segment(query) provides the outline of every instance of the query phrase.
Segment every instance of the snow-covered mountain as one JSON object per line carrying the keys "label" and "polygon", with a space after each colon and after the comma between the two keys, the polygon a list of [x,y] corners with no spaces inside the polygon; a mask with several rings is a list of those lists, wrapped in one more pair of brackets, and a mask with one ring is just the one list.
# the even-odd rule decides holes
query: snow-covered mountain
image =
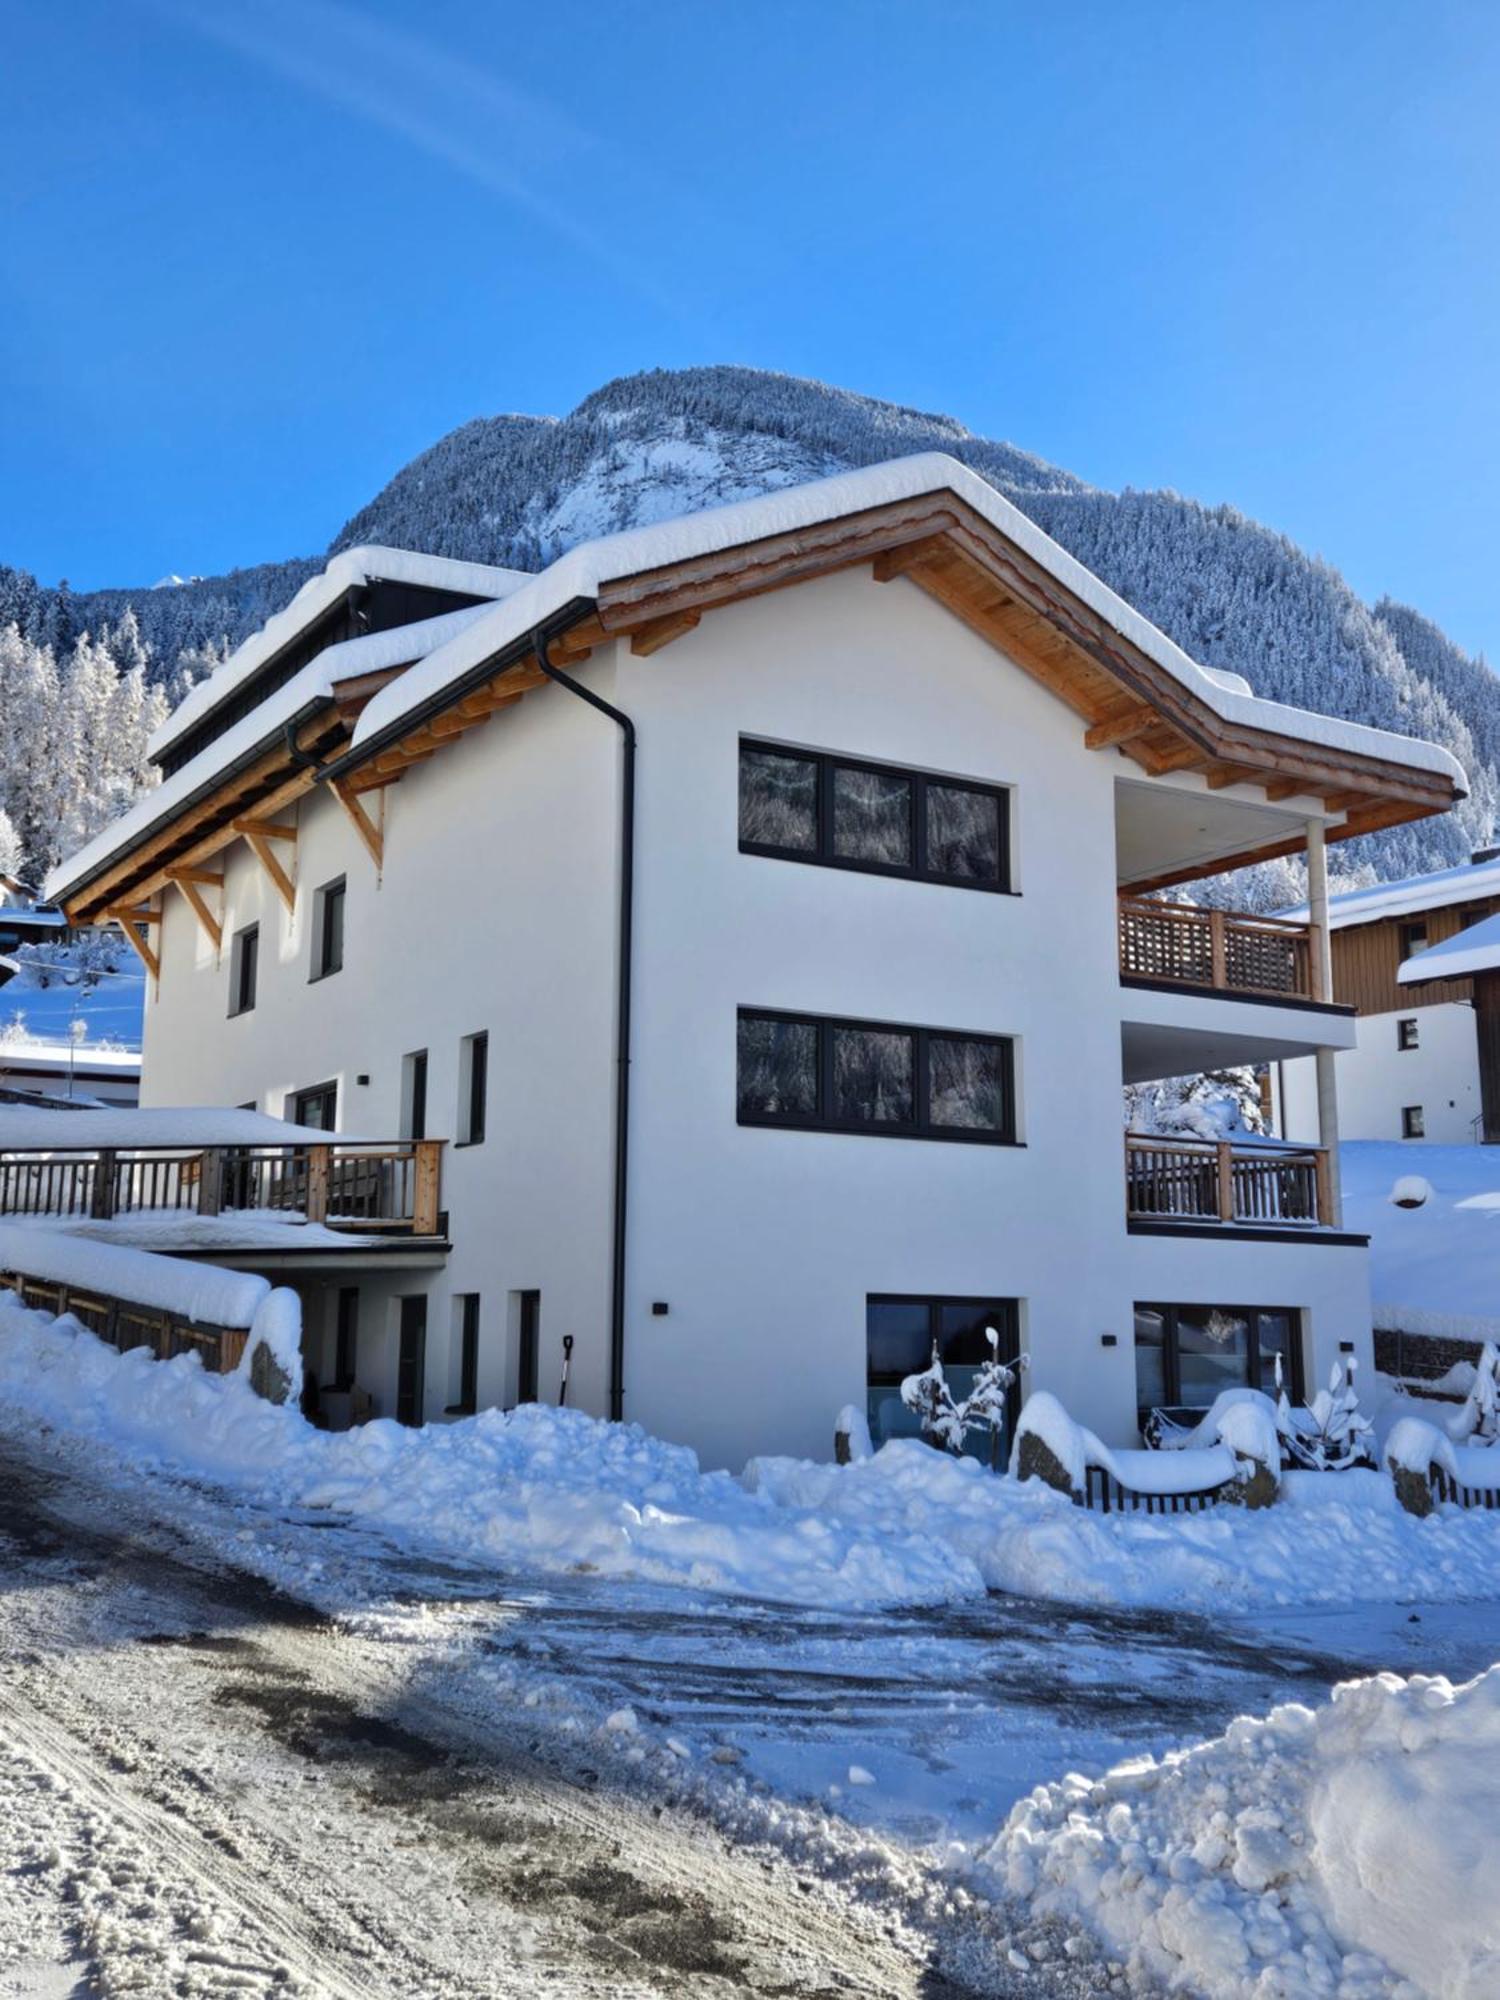
{"label": "snow-covered mountain", "polygon": [[[533,570],[581,540],[919,450],[942,449],[971,465],[1199,659],[1243,674],[1260,694],[1444,742],[1470,770],[1475,796],[1456,816],[1376,836],[1340,854],[1342,868],[1366,863],[1385,876],[1450,864],[1492,836],[1500,794],[1500,684],[1482,661],[1470,659],[1418,612],[1386,601],[1366,607],[1333,569],[1228,506],[1208,507],[1170,492],[1103,492],[1011,444],[976,437],[952,418],[909,410],[813,382],[733,366],[644,373],[607,384],[564,419],[504,415],[467,422],[413,460],[337,534],[330,549],[376,541]],[[253,629],[320,564],[312,558],[177,583],[170,589],[69,594],[41,588],[25,573],[0,568],[0,627],[14,619],[28,636],[65,647],[81,629],[116,623],[132,605],[163,680],[184,650],[204,653]]]}

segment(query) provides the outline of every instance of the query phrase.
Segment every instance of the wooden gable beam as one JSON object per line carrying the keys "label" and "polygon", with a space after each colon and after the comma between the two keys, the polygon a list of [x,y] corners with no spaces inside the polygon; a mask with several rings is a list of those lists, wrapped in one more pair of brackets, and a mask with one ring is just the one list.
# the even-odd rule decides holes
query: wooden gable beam
{"label": "wooden gable beam", "polygon": [[223,877],[198,868],[173,868],[165,871],[166,879],[178,887],[188,902],[205,934],[213,945],[216,955],[222,950],[223,925],[221,919],[215,917],[201,891],[200,883],[206,880],[218,882],[222,891]]}
{"label": "wooden gable beam", "polygon": [[261,817],[247,817],[230,821],[232,831],[245,836],[257,836],[269,840],[278,840],[293,844],[297,842],[299,834],[298,826],[293,822],[277,821]]}
{"label": "wooden gable beam", "polygon": [[630,652],[637,657],[648,657],[697,627],[701,619],[701,611],[685,610],[649,622],[633,629],[630,638]]}
{"label": "wooden gable beam", "polygon": [[374,862],[378,873],[383,870],[383,807],[381,816],[382,824],[377,824],[366,810],[361,797],[344,780],[333,780],[330,787]]}
{"label": "wooden gable beam", "polygon": [[257,834],[246,834],[247,843],[260,866],[267,875],[289,914],[295,912],[295,884],[266,839]]}

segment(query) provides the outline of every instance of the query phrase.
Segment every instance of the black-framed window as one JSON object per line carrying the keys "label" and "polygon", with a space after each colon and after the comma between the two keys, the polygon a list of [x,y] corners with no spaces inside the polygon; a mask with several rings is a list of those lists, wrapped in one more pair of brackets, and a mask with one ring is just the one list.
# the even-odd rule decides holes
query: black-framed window
{"label": "black-framed window", "polygon": [[1250,1387],[1275,1396],[1275,1357],[1282,1358],[1285,1388],[1294,1402],[1301,1402],[1304,1392],[1299,1311],[1286,1307],[1138,1303],[1135,1307],[1134,1330],[1138,1409],[1142,1423],[1154,1408],[1207,1409],[1225,1389]]}
{"label": "black-framed window", "polygon": [[742,738],[739,753],[739,844],[741,852],[1004,893],[1010,890],[1009,792],[1006,788]]}
{"label": "black-framed window", "polygon": [[1416,1050],[1419,1046],[1419,1025],[1416,1017],[1404,1017],[1397,1020],[1397,1044],[1399,1052],[1408,1052]]}
{"label": "black-framed window", "polygon": [[488,1032],[480,1032],[465,1038],[461,1046],[460,1073],[461,1094],[459,1143],[469,1145],[481,1144],[486,1136]]}
{"label": "black-framed window", "polygon": [[344,962],[346,882],[341,876],[317,889],[315,900],[315,926],[312,979],[320,979],[342,970]]}
{"label": "black-framed window", "polygon": [[996,1144],[1015,1142],[1014,1044],[1009,1038],[885,1023],[799,1015],[759,1009],[739,1009],[737,1020],[737,1115],[739,1124]]}
{"label": "black-framed window", "polygon": [[1425,919],[1402,923],[1399,930],[1401,959],[1405,960],[1426,950],[1429,942],[1428,927]]}
{"label": "black-framed window", "polygon": [[1401,1112],[1402,1138],[1409,1140],[1419,1140],[1425,1138],[1425,1117],[1423,1105],[1413,1105],[1404,1107]]}
{"label": "black-framed window", "polygon": [[457,1399],[445,1413],[452,1415],[474,1415],[477,1410],[477,1388],[480,1318],[480,1293],[460,1294],[456,1301],[458,1308],[458,1366]]}
{"label": "black-framed window", "polygon": [[254,1010],[256,1002],[258,967],[258,924],[251,924],[235,933],[231,953],[231,1002],[229,1010],[231,1017]]}
{"label": "black-framed window", "polygon": [[293,1123],[331,1132],[337,1128],[337,1081],[308,1087],[293,1094],[290,1103],[290,1115]]}
{"label": "black-framed window", "polygon": [[518,1404],[532,1403],[538,1400],[540,1355],[540,1326],[541,1290],[529,1289],[516,1293],[517,1353],[517,1377],[516,1400]]}
{"label": "black-framed window", "polygon": [[403,1136],[412,1142],[426,1139],[427,1082],[428,1078],[428,1050],[410,1052],[403,1059],[402,1094],[402,1110]]}
{"label": "black-framed window", "polygon": [[[1019,1354],[1019,1303],[1014,1299],[893,1294],[868,1295],[866,1302],[867,1370],[867,1410],[872,1440],[877,1448],[894,1436],[920,1436],[920,1420],[900,1402],[900,1382],[929,1366],[935,1347],[954,1398],[960,1401],[971,1392],[979,1365],[991,1356],[986,1327],[998,1333],[997,1358],[1012,1364]],[[1019,1377],[1007,1394],[1007,1432],[1012,1435],[1020,1409]],[[989,1461],[990,1439],[972,1434],[964,1447],[969,1454]]]}

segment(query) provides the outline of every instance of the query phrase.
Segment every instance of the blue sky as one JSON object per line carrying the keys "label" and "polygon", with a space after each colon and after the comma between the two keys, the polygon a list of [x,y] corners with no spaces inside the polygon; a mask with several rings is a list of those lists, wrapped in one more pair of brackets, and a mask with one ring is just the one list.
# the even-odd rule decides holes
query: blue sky
{"label": "blue sky", "polygon": [[932,4],[676,4],[516,6],[452,0],[2,0],[7,110],[0,132],[0,559],[85,588],[317,551],[405,459],[469,416],[506,410],[561,414],[609,377],[647,367],[727,360],[785,370],[956,416],[1106,485],[1164,486],[1245,509],[1335,562],[1366,597],[1388,590],[1436,616],[1461,643],[1500,659],[1493,469],[1500,452],[1495,326],[1500,299],[1500,6],[1369,0]]}

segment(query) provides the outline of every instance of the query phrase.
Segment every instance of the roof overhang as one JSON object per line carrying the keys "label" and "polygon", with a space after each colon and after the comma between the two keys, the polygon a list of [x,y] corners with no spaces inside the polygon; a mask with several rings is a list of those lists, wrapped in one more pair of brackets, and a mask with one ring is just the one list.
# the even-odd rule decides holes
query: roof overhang
{"label": "roof overhang", "polygon": [[[1188,772],[1210,793],[1231,791],[1323,819],[1333,841],[1446,811],[1465,794],[1457,765],[1431,746],[1294,710],[1245,695],[1199,667],[966,469],[935,459],[908,462],[904,481],[922,490],[837,512],[842,496],[861,491],[858,474],[816,484],[800,509],[777,496],[793,526],[734,540],[736,524],[764,521],[753,504],[688,518],[671,538],[643,530],[572,552],[412,671],[412,700],[380,684],[338,689],[295,733],[222,775],[193,800],[65,884],[66,907],[74,921],[141,907],[171,879],[170,869],[198,865],[236,838],[235,821],[278,810],[326,778],[348,802],[383,787],[547,682],[535,658],[535,625],[544,621],[554,662],[571,668],[607,643],[626,642],[636,656],[652,655],[728,604],[863,565],[878,584],[905,583],[924,591],[1049,689],[1078,715],[1087,747],[1153,779]],[[1218,861],[1224,868],[1294,852],[1306,837],[1272,816],[1259,843]],[[1127,885],[1141,891],[1211,872],[1196,861]],[[642,567],[642,555],[695,540],[700,545],[670,561]],[[814,505],[824,487],[838,495]]]}

